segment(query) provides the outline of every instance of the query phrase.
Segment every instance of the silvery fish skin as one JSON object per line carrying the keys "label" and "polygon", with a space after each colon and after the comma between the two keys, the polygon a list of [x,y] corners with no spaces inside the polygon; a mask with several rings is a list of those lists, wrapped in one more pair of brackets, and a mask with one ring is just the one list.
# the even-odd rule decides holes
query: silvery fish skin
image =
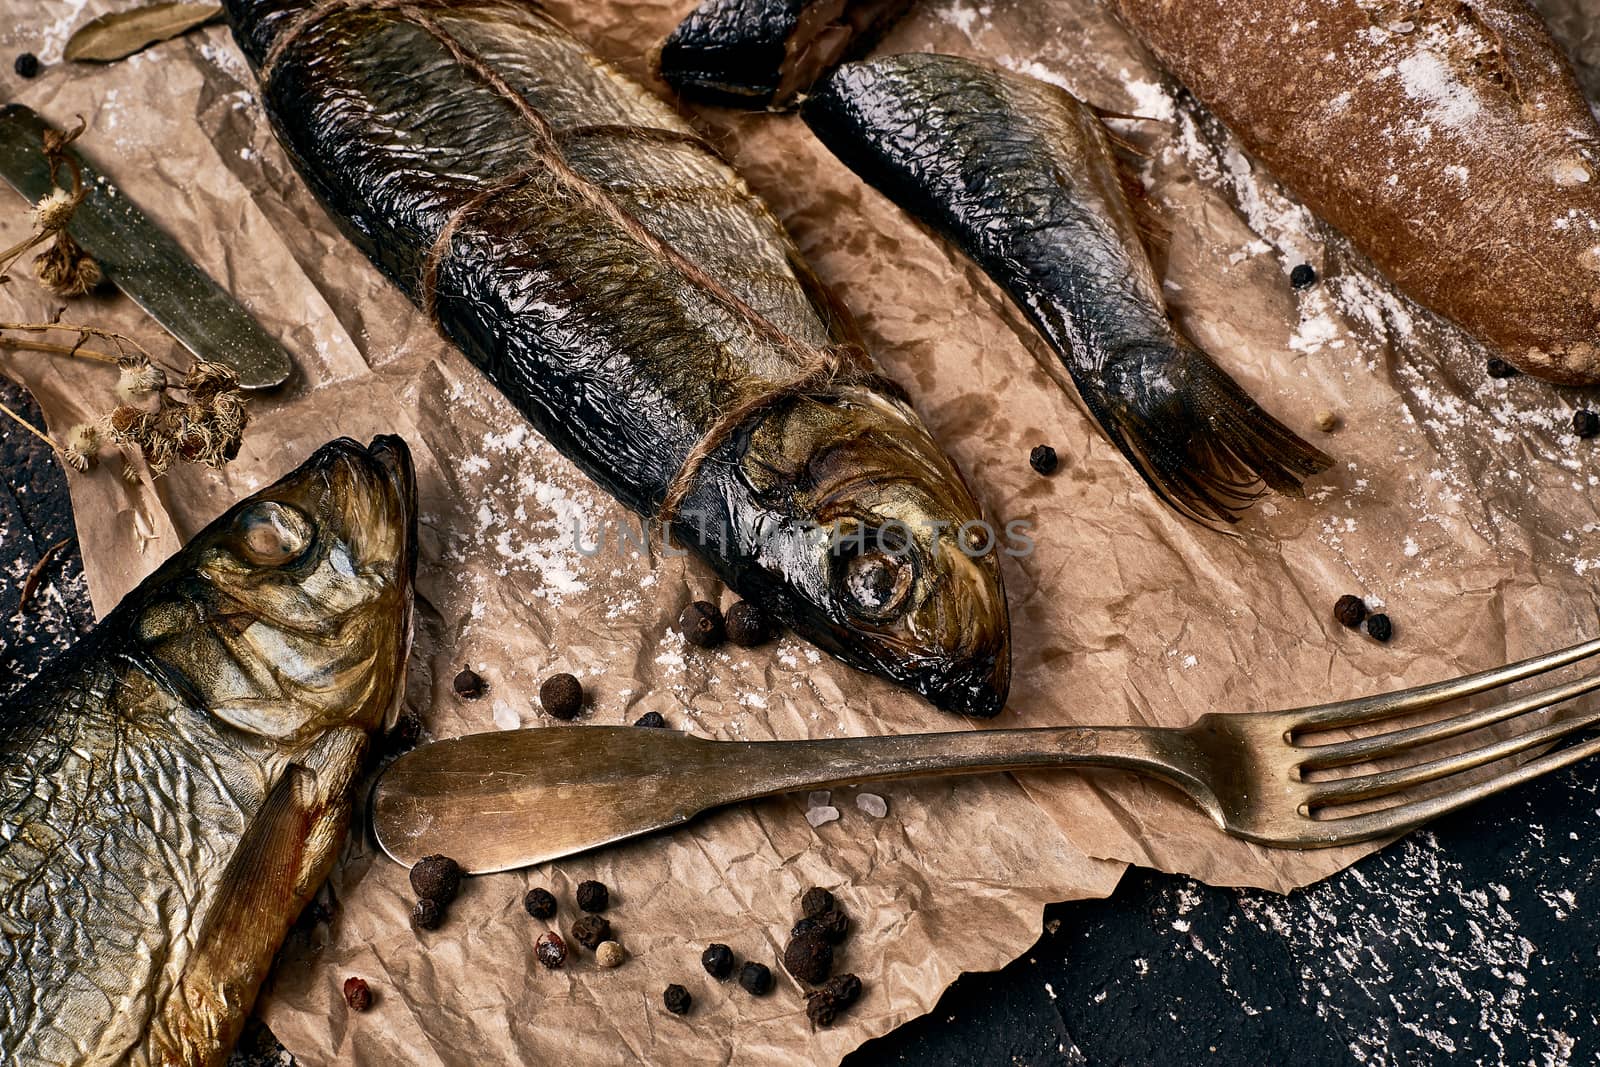
{"label": "silvery fish skin", "polygon": [[1233,522],[1256,497],[1260,484],[1298,495],[1302,479],[1325,469],[1331,461],[1264,411],[1171,321],[1106,129],[1091,108],[1055,86],[958,57],[916,53],[842,65],[815,86],[801,113],[819,138],[865,180],[962,249],[1004,289],[1054,349],[1093,418],[1160,498],[1192,519]]}
{"label": "silvery fish skin", "polygon": [[822,73],[851,54],[862,55],[910,6],[910,0],[705,0],[678,25],[660,47],[657,64],[660,75],[680,93],[695,100],[736,107],[777,109],[789,106]]}
{"label": "silvery fish skin", "polygon": [[8,1065],[215,1064],[225,1059],[286,931],[327,874],[345,832],[369,735],[399,702],[409,641],[415,545],[415,487],[408,452],[397,438],[378,438],[369,450],[345,439],[325,446],[289,476],[229,509],[126,597],[91,634],[0,706],[0,1059]]}
{"label": "silvery fish skin", "polygon": [[[422,5],[427,23],[408,11],[355,7],[300,22],[312,0],[228,0],[228,14],[241,47],[258,69],[290,24],[304,27],[280,48],[262,90],[264,107],[301,173],[351,239],[422,307],[429,251],[453,217],[448,253],[438,260],[435,315],[445,333],[559,450],[626,506],[644,515],[656,514],[687,455],[727,410],[807,367],[794,346],[826,347],[855,339],[848,321],[829,300],[778,221],[737,175],[668,105],[603,62],[537,9],[489,1]],[[995,553],[972,553],[981,510],[954,467],[902,396],[872,379],[836,379],[764,411],[714,453],[683,504],[673,533],[709,561],[729,585],[799,634],[854,665],[910,687],[943,708],[992,716],[1003,706],[1009,679],[1009,629]],[[754,312],[765,329],[603,208],[614,205]],[[547,141],[524,109],[549,126],[562,165],[578,173],[581,189],[551,166]]]}

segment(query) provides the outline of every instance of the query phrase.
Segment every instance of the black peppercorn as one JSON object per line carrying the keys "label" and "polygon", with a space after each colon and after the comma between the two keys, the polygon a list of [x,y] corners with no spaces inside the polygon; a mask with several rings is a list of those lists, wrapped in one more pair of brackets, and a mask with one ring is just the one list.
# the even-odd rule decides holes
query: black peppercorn
{"label": "black peppercorn", "polygon": [[824,888],[818,887],[810,887],[803,895],[800,902],[803,915],[808,918],[813,918],[835,909],[836,905],[836,900],[833,894]]}
{"label": "black peppercorn", "polygon": [[1387,642],[1392,638],[1393,628],[1391,621],[1385,613],[1376,613],[1368,617],[1366,621],[1368,635],[1380,642]]}
{"label": "black peppercorn", "polygon": [[1302,263],[1297,265],[1291,270],[1289,278],[1291,287],[1296,290],[1303,290],[1316,283],[1318,276],[1316,271],[1310,264]]}
{"label": "black peppercorn", "polygon": [[545,967],[551,969],[561,968],[566,960],[567,950],[565,943],[559,935],[551,930],[538,937],[535,946],[536,959]]}
{"label": "black peppercorn", "polygon": [[557,908],[556,898],[547,890],[543,888],[534,888],[527,891],[523,900],[524,908],[531,917],[544,920],[548,920],[555,915]]}
{"label": "black peppercorn", "polygon": [[469,668],[460,671],[455,677],[453,684],[453,688],[456,695],[464,699],[474,700],[482,697],[487,690],[487,684],[481,676]]}
{"label": "black peppercorn", "polygon": [[1489,377],[1495,379],[1506,379],[1517,375],[1519,371],[1511,364],[1502,358],[1492,357],[1486,362],[1486,371]]}
{"label": "black peppercorn", "polygon": [[734,956],[729,946],[719,943],[715,943],[708,946],[702,954],[701,963],[706,972],[718,980],[724,980],[731,974],[734,962]]}
{"label": "black peppercorn", "polygon": [[583,698],[583,692],[581,684],[576,677],[568,673],[558,673],[545,680],[540,687],[539,696],[541,705],[546,713],[557,719],[568,721],[576,717],[581,709]]}
{"label": "black peppercorn", "polygon": [[1356,596],[1347,594],[1340,597],[1336,602],[1333,613],[1336,620],[1342,626],[1353,629],[1359,627],[1361,623],[1366,617],[1367,609],[1362,599]]}
{"label": "black peppercorn", "polygon": [[1058,468],[1058,455],[1053,447],[1041,444],[1036,446],[1030,451],[1029,458],[1030,466],[1039,474],[1049,476]]}
{"label": "black peppercorn", "polygon": [[609,893],[607,887],[602,883],[592,880],[587,880],[579,883],[576,890],[576,898],[579,908],[586,912],[601,912],[606,910],[609,905]]}
{"label": "black peppercorn", "polygon": [[571,938],[584,947],[592,951],[602,942],[611,939],[611,927],[608,920],[598,915],[589,914],[580,917],[571,927]]}
{"label": "black peppercorn", "polygon": [[412,910],[411,917],[413,923],[418,929],[427,930],[436,929],[442,922],[444,918],[444,908],[436,901],[425,898],[418,901]]}
{"label": "black peppercorn", "polygon": [[349,1008],[355,1012],[363,1012],[370,1008],[372,1001],[372,995],[369,987],[363,978],[354,977],[347,978],[343,985],[342,990],[344,998]]}
{"label": "black peppercorn", "polygon": [[432,855],[419,860],[410,870],[410,883],[418,898],[431,900],[441,905],[447,905],[456,896],[463,871],[454,859],[442,855]]}
{"label": "black peppercorn", "polygon": [[14,63],[14,70],[21,77],[27,79],[35,78],[40,69],[40,63],[36,55],[30,52],[25,52],[16,56]]}
{"label": "black peppercorn", "polygon": [[724,622],[720,610],[716,604],[706,601],[696,601],[684,608],[679,618],[679,630],[690,643],[702,647],[714,647],[722,642],[725,635]]}
{"label": "black peppercorn", "polygon": [[725,616],[725,629],[727,637],[735,644],[747,648],[759,646],[767,640],[770,630],[765,614],[754,604],[748,601],[741,601],[731,606]]}
{"label": "black peppercorn", "polygon": [[833,948],[823,936],[814,932],[805,932],[793,937],[784,951],[783,960],[784,966],[795,978],[813,985],[820,984],[828,978],[833,963]]}
{"label": "black peppercorn", "polygon": [[680,1015],[686,1014],[690,1009],[692,1002],[692,996],[682,985],[674,983],[665,988],[663,995],[663,1003],[667,1010],[673,1014]]}
{"label": "black peppercorn", "polygon": [[765,995],[772,987],[772,977],[770,969],[766,965],[752,961],[747,961],[741,968],[738,981],[741,987],[752,995],[759,996]]}
{"label": "black peppercorn", "polygon": [[666,728],[666,722],[663,716],[657,711],[648,712],[643,715],[632,724],[636,727],[649,728]]}
{"label": "black peppercorn", "polygon": [[859,979],[854,974],[845,974],[829,980],[823,988],[807,994],[807,1017],[816,1025],[822,1027],[830,1026],[841,1012],[847,1008],[859,997],[861,986]]}
{"label": "black peppercorn", "polygon": [[1593,438],[1600,434],[1600,418],[1595,412],[1585,409],[1580,409],[1574,413],[1572,420],[1573,431],[1579,437],[1585,439]]}

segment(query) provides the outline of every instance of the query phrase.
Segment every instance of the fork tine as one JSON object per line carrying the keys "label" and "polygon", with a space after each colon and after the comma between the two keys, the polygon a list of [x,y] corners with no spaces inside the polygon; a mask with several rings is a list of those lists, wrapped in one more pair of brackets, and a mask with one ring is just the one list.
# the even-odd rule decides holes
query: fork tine
{"label": "fork tine", "polygon": [[1308,707],[1297,712],[1298,722],[1293,731],[1330,728],[1380,719],[1433,706],[1447,701],[1497,688],[1595,656],[1600,650],[1600,639],[1593,639],[1568,648],[1534,657],[1495,669],[1386,694]]}
{"label": "fork tine", "polygon": [[1308,753],[1299,766],[1304,770],[1321,770],[1400,754],[1409,750],[1564,702],[1600,689],[1600,673],[1522,697],[1434,722],[1365,737],[1305,747]]}
{"label": "fork tine", "polygon": [[1308,819],[1324,843],[1348,843],[1382,837],[1408,830],[1434,819],[1461,809],[1495,794],[1600,753],[1600,736],[1523,763],[1515,768],[1462,789],[1372,813],[1328,819]]}
{"label": "fork tine", "polygon": [[1543,726],[1525,733],[1471,750],[1406,767],[1352,777],[1313,785],[1310,804],[1316,806],[1391,795],[1412,786],[1428,783],[1463,771],[1482,766],[1583,730],[1600,721],[1600,709],[1592,709],[1582,715]]}

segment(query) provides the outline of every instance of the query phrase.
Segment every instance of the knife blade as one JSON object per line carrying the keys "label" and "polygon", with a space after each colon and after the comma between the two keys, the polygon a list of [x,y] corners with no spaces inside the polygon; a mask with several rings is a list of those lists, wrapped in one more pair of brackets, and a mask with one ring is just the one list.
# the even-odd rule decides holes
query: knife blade
{"label": "knife blade", "polygon": [[[119,188],[69,146],[80,167],[86,194],[68,226],[69,234],[94,257],[106,277],[199,359],[222,363],[235,371],[244,389],[263,389],[283,384],[294,366],[288,352],[232,297],[198,267],[179,245],[133,204]],[[49,126],[27,106],[12,104],[0,108],[0,176],[31,202],[36,202],[54,188],[41,140]]]}

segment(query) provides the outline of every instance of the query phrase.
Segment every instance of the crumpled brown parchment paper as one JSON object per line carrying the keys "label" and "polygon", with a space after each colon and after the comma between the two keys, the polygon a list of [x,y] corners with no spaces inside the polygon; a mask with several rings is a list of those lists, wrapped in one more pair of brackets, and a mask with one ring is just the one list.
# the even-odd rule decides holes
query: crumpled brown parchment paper
{"label": "crumpled brown parchment paper", "polygon": [[[1595,635],[1600,546],[1594,450],[1567,430],[1573,408],[1594,398],[1527,379],[1488,380],[1481,349],[1398,298],[1189,107],[1092,0],[934,0],[917,8],[880,47],[963,52],[1059,82],[1098,105],[1161,120],[1118,127],[1150,152],[1146,178],[1173,222],[1165,286],[1177,316],[1261,401],[1339,460],[1303,501],[1269,497],[1230,539],[1164,511],[1057,384],[1045,353],[986,279],[846,172],[793,117],[704,111],[701,123],[788,223],[819,272],[859,315],[880,364],[903,383],[995,517],[1031,521],[1038,548],[1006,571],[1015,639],[1014,698],[995,726],[1094,723],[1185,724],[1204,711],[1262,709],[1350,697],[1472,670]],[[825,1063],[929,1008],[959,971],[998,968],[1034,941],[1045,902],[1109,893],[1130,861],[1225,884],[1290,889],[1332,874],[1361,851],[1277,852],[1229,840],[1171,789],[1126,775],[1057,773],[882,784],[890,814],[874,820],[836,790],[841,819],[812,829],[799,796],[717,813],[686,830],[529,871],[471,879],[442,929],[419,937],[409,928],[406,874],[357,834],[325,889],[333,918],[291,937],[259,1008],[301,1063]],[[573,539],[634,521],[556,454],[335,231],[270,136],[243,61],[220,26],[105,67],[59,65],[65,35],[111,0],[2,0],[5,55],[31,48],[50,65],[36,82],[0,73],[0,96],[25,101],[61,126],[85,115],[84,149],[297,355],[301,374],[280,394],[258,398],[242,455],[223,473],[187,468],[134,489],[105,466],[70,480],[93,601],[102,613],[209,518],[338,434],[403,433],[419,459],[422,500],[418,632],[407,697],[433,738],[541,723],[533,695],[547,673],[572,670],[594,695],[588,723],[625,723],[656,709],[674,726],[722,738],[780,738],[967,728],[891,687],[840,666],[793,637],[753,651],[687,649],[669,625],[686,599],[721,595],[704,566],[609,545],[586,555]],[[832,1030],[812,1031],[795,985],[775,965],[802,888],[833,887],[855,923],[840,965],[865,979],[866,998]],[[537,924],[520,909],[525,888],[546,884],[562,899],[561,930],[573,919],[572,887],[593,876],[612,887],[612,920],[632,959],[618,971],[600,971],[586,953],[554,973],[533,962]],[[550,4],[595,49],[644,78],[649,50],[691,6],[689,0]],[[0,370],[31,387],[57,430],[109,407],[110,373],[32,353],[0,351]],[[697,957],[711,940],[775,967],[779,988],[762,1000],[704,976]],[[1543,0],[1595,88],[1600,2]],[[161,352],[176,346],[125,299],[74,301],[64,317],[123,329]],[[1398,636],[1385,647],[1332,623],[1332,600],[1352,590],[1393,614]],[[39,321],[59,306],[24,275],[0,291],[0,317]],[[352,1016],[338,1000],[348,974],[365,975],[378,997],[370,1014]],[[463,703],[448,683],[464,664],[490,679],[487,698]],[[1028,470],[1026,452],[1043,441],[1061,452],[1062,472],[1046,480]],[[0,243],[26,232],[24,205],[0,196]],[[676,980],[696,995],[690,1016],[666,1015],[659,994]],[[1324,279],[1298,295],[1285,279],[1304,260]],[[1328,436],[1311,427],[1324,408],[1343,424]]]}

